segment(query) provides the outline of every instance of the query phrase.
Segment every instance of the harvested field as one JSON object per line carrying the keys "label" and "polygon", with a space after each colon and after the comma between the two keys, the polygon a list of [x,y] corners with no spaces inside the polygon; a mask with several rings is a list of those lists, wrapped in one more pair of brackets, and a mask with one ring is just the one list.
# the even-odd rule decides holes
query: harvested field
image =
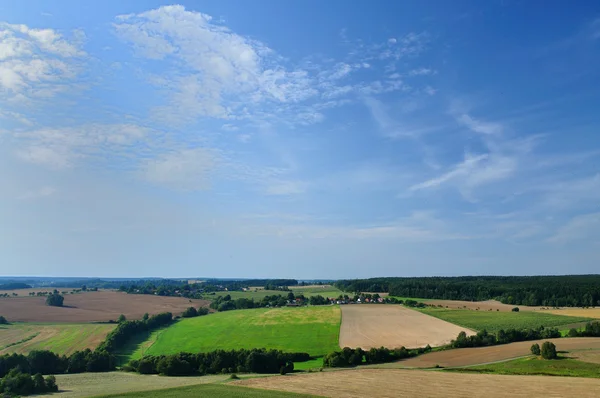
{"label": "harvested field", "polygon": [[585,317],[589,318],[600,319],[600,308],[560,308],[558,309],[543,310],[542,312],[547,313],[558,315],[570,316],[579,317]]}
{"label": "harvested field", "polygon": [[41,324],[17,324],[7,326],[0,328],[0,354],[13,353],[27,353],[34,350],[50,350],[58,354],[65,354],[67,355],[79,350],[83,350],[87,348],[94,349],[102,342],[108,333],[117,326],[113,324],[61,324],[57,325]]}
{"label": "harvested field", "polygon": [[219,382],[226,380],[230,376],[224,375],[193,377],[169,377],[154,375],[140,375],[135,373],[117,372],[111,372],[109,373],[90,373],[57,375],[56,377],[59,388],[59,393],[44,395],[36,395],[39,397],[44,396],[58,398],[86,397],[109,394],[120,394],[129,392],[148,391],[152,390]]}
{"label": "harvested field", "polygon": [[388,369],[357,369],[331,372],[324,372],[242,380],[231,384],[256,388],[313,394],[329,397],[359,398],[376,396],[384,398],[401,397],[485,397],[489,398],[502,397],[596,397],[600,387],[600,380],[580,378],[532,376],[505,376],[501,375],[448,373],[437,371],[396,370]]}
{"label": "harvested field", "polygon": [[45,305],[45,297],[20,297],[0,299],[0,313],[12,322],[20,322],[77,323],[116,320],[122,313],[129,319],[141,319],[144,313],[154,314],[168,311],[179,316],[188,306],[206,306],[210,303],[205,300],[190,300],[179,297],[165,297],[149,295],[130,295],[122,292],[112,291],[97,291],[65,296],[64,307],[53,307]]}
{"label": "harvested field", "polygon": [[584,362],[600,364],[600,349],[598,350],[588,349],[590,350],[586,350],[570,352],[565,356]]}
{"label": "harvested field", "polygon": [[504,304],[495,300],[490,300],[477,302],[453,300],[443,300],[430,299],[426,300],[418,300],[426,302],[429,305],[439,306],[440,305],[445,308],[452,309],[467,309],[483,311],[503,311],[510,312],[514,307],[518,307],[522,311],[533,311],[538,310],[542,307],[530,307],[528,306]]}
{"label": "harvested field", "polygon": [[376,305],[363,304],[359,305],[342,305],[342,320],[339,343],[340,347],[362,348],[366,349],[383,346],[393,348],[404,346],[408,348],[424,347],[428,344],[432,346],[439,346],[448,343],[464,330],[469,335],[476,334],[470,330],[398,305]]}
{"label": "harvested field", "polygon": [[509,344],[486,347],[455,349],[430,353],[391,364],[377,365],[377,367],[431,368],[437,365],[444,367],[457,367],[470,366],[508,360],[532,354],[530,350],[531,345],[535,343],[541,344],[545,341],[551,341],[556,344],[557,350],[573,352],[577,350],[596,349],[600,349],[600,338],[559,338],[534,341],[517,342]]}

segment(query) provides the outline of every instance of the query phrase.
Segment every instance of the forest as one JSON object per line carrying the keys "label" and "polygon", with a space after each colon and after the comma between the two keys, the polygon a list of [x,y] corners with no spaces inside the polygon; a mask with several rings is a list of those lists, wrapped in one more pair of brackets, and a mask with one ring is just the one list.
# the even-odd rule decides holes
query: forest
{"label": "forest", "polygon": [[401,278],[397,277],[345,280],[339,280],[333,285],[346,292],[386,292],[393,296],[429,299],[438,299],[480,301],[494,299],[506,304],[537,306],[546,306],[589,307],[600,305],[600,275],[567,275],[563,276],[473,276],[451,277],[421,277]]}

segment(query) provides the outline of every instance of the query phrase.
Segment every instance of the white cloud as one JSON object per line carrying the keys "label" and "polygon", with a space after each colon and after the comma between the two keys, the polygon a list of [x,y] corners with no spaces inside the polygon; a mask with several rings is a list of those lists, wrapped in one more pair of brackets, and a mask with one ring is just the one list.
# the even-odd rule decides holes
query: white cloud
{"label": "white cloud", "polygon": [[305,71],[286,69],[274,52],[262,43],[237,34],[225,27],[214,23],[209,15],[185,10],[183,6],[176,5],[162,7],[135,15],[131,14],[118,17],[114,26],[118,35],[127,42],[132,44],[140,56],[160,60],[184,72],[184,77],[178,73],[165,75],[170,104],[158,109],[159,114],[163,117],[174,114],[175,119],[187,115],[191,119],[203,116],[226,119],[242,116],[244,108],[260,103],[272,101],[282,103],[302,101],[316,94],[316,90],[312,88],[312,80]]}
{"label": "white cloud", "polygon": [[78,64],[78,60],[86,55],[81,46],[84,38],[82,32],[75,32],[71,41],[67,40],[59,33],[51,29],[33,29],[23,25],[0,23],[0,85],[0,95],[7,99],[50,97],[65,89],[61,84],[74,80],[81,69]]}
{"label": "white cloud", "polygon": [[436,71],[429,68],[425,68],[421,67],[421,68],[414,69],[409,71],[408,74],[410,76],[424,76],[436,74]]}
{"label": "white cloud", "polygon": [[208,149],[202,148],[196,148],[170,152],[166,153],[155,159],[149,160],[142,165],[141,168],[144,178],[153,183],[166,186],[178,190],[202,190],[210,188],[210,175],[216,166],[218,159],[217,154]]}
{"label": "white cloud", "polygon": [[[460,178],[468,178],[471,176],[477,176],[476,171],[482,161],[488,159],[488,155],[484,154],[476,156],[465,154],[465,159],[460,163],[454,166],[450,171],[432,179],[414,185],[409,188],[410,191],[416,191],[431,188],[435,188],[447,182]],[[481,176],[476,178],[481,184],[484,180]]]}
{"label": "white cloud", "polygon": [[581,215],[574,217],[564,225],[558,229],[556,233],[548,239],[548,242],[553,243],[566,243],[572,241],[590,239],[598,239],[600,231],[600,213],[589,214]]}
{"label": "white cloud", "polygon": [[272,181],[266,188],[266,193],[269,195],[276,195],[283,196],[301,194],[305,193],[307,191],[308,185],[306,182],[298,181]]}
{"label": "white cloud", "polygon": [[46,186],[37,190],[31,191],[26,192],[19,196],[18,199],[23,200],[29,200],[47,197],[54,195],[57,191],[55,187]]}
{"label": "white cloud", "polygon": [[139,141],[151,133],[150,129],[132,124],[103,125],[99,124],[89,124],[75,127],[55,128],[43,128],[14,133],[13,137],[17,142],[18,147],[17,154],[20,158],[28,162],[48,166],[59,169],[71,166],[79,159],[92,156],[100,156],[113,157],[126,152],[129,146]]}
{"label": "white cloud", "polygon": [[457,117],[457,121],[471,130],[478,133],[492,135],[496,134],[500,134],[503,132],[503,128],[500,124],[481,121],[473,118],[467,114],[462,114]]}

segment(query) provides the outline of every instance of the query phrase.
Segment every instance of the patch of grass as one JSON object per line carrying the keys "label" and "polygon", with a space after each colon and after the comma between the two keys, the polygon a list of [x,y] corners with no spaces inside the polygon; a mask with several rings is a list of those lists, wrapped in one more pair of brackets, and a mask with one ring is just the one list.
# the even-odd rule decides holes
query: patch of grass
{"label": "patch of grass", "polygon": [[294,365],[294,370],[300,370],[317,369],[323,367],[323,357],[319,357],[305,362],[295,362]]}
{"label": "patch of grass", "polygon": [[333,286],[327,285],[321,286],[309,286],[305,287],[299,286],[289,288],[296,295],[302,294],[306,297],[315,296],[320,295],[324,297],[332,297],[336,298],[340,295],[348,294],[349,296],[353,295],[349,293],[345,293],[338,289]]}
{"label": "patch of grass", "polygon": [[228,398],[250,398],[275,397],[292,398],[315,397],[314,395],[310,395],[291,393],[279,391],[272,391],[235,386],[225,385],[205,384],[199,385],[159,390],[127,393],[123,394],[100,396],[105,398],[112,397],[137,397],[150,398],[155,397],[159,398],[168,397],[172,397],[176,398],[181,397],[197,397],[202,396]]}
{"label": "patch of grass", "polygon": [[[189,352],[205,352],[220,349],[264,348],[277,349],[289,352],[306,352],[314,356],[321,356],[339,349],[338,344],[341,312],[338,306],[313,306],[294,308],[269,308],[228,311],[195,318],[181,320],[158,334],[151,334],[150,339],[155,338],[155,342],[144,351],[146,355],[174,354],[182,351]],[[131,357],[141,356],[141,352],[135,351]]]}
{"label": "patch of grass", "polygon": [[458,309],[444,309],[427,307],[429,308],[414,308],[424,313],[441,319],[457,325],[462,326],[475,330],[481,330],[486,329],[490,332],[496,332],[501,329],[514,329],[537,328],[540,326],[549,327],[557,327],[562,330],[561,326],[589,320],[587,318],[563,316],[546,313],[529,311],[513,312],[481,311]]}
{"label": "patch of grass", "polygon": [[476,373],[491,373],[509,375],[535,375],[558,376],[583,377],[600,378],[600,366],[597,364],[585,362],[563,357],[555,360],[545,360],[538,357],[528,357],[492,364],[475,366],[466,368],[447,369],[453,371]]}
{"label": "patch of grass", "polygon": [[95,348],[116,325],[112,324],[54,324],[32,323],[15,323],[0,330],[0,354],[11,353],[27,353],[33,350],[49,350],[59,354],[69,354],[75,351],[87,348]]}

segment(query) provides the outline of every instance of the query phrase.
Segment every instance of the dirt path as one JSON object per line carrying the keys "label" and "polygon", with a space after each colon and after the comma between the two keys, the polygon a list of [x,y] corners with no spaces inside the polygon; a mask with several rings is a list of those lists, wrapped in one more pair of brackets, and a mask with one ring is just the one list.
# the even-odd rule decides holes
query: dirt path
{"label": "dirt path", "polygon": [[430,353],[391,364],[379,365],[380,367],[409,368],[429,368],[439,365],[443,367],[454,367],[469,366],[501,361],[528,355],[530,354],[530,348],[532,344],[537,343],[541,345],[544,341],[551,341],[555,343],[558,351],[562,350],[566,351],[588,349],[600,349],[600,338],[559,338],[555,339],[520,342],[502,345],[487,347],[455,349]]}
{"label": "dirt path", "polygon": [[476,333],[470,330],[410,309],[397,305],[374,305],[362,304],[360,305],[347,305],[341,306],[342,312],[342,321],[339,341],[340,347],[349,347],[353,348],[360,347],[364,349],[383,346],[393,348],[404,346],[408,348],[424,347],[428,344],[432,346],[438,346],[448,343],[458,335],[463,329],[469,335]]}
{"label": "dirt path", "polygon": [[500,397],[590,397],[597,397],[600,390],[600,380],[570,377],[514,376],[475,374],[465,374],[435,371],[377,369],[359,369],[352,370],[312,373],[243,380],[232,384],[271,390],[279,390],[331,397],[357,398],[368,397],[390,398],[394,397],[433,397],[437,398],[456,397],[472,398],[479,397],[493,398]]}

